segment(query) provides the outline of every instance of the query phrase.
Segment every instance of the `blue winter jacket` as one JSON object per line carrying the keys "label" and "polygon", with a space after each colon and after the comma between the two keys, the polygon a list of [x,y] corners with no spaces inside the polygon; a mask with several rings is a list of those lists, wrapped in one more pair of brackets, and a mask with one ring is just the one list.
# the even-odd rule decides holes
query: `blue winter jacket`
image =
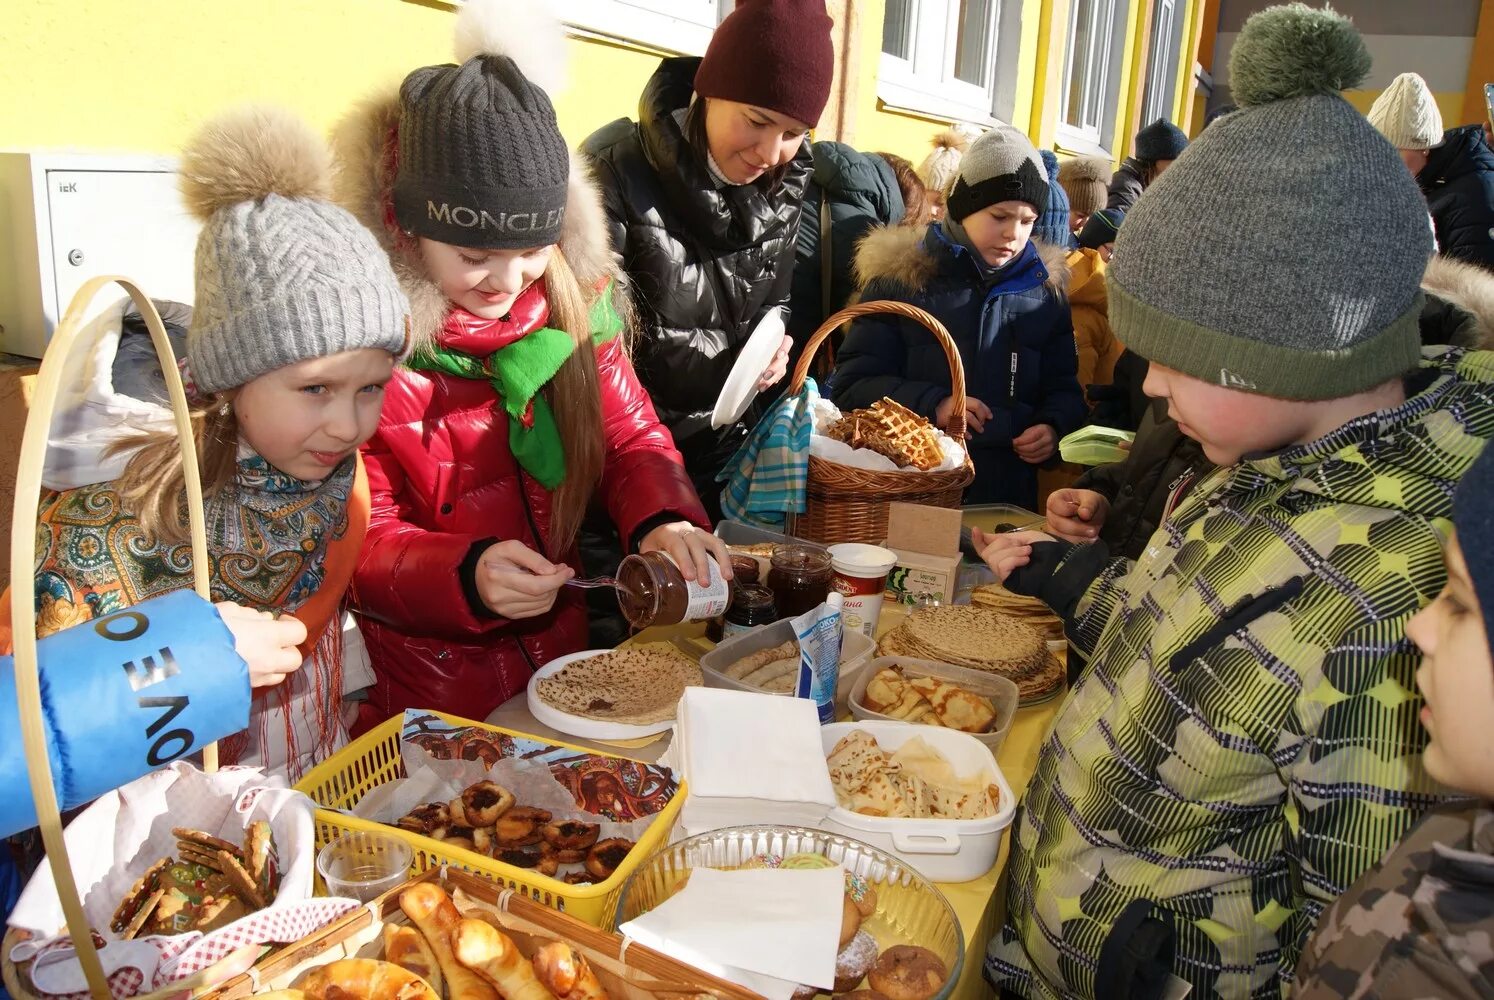
{"label": "blue winter jacket", "polygon": [[[965,503],[1014,503],[1033,510],[1037,502],[1037,469],[1016,456],[1010,441],[1035,424],[1051,424],[1060,437],[1081,426],[1087,411],[1077,379],[1077,354],[1064,287],[1067,271],[1061,250],[1032,242],[987,286],[968,249],[948,239],[936,223],[923,232],[897,227],[876,231],[862,242],[855,264],[863,301],[890,299],[921,306],[946,325],[958,348],[965,370],[967,394],[984,402],[995,415],[969,443],[977,477],[965,495]],[[932,420],[939,403],[952,393],[952,380],[944,355],[931,334],[917,322],[888,315],[875,315],[855,320],[840,355],[832,384],[832,399],[843,409],[866,407],[886,395]]]}

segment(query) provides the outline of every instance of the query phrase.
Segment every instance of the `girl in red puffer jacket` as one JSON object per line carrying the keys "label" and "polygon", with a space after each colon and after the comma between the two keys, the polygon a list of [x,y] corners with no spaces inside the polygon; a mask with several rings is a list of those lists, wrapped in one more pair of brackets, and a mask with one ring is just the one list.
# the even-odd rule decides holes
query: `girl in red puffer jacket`
{"label": "girl in red puffer jacket", "polygon": [[587,646],[587,615],[577,590],[563,587],[579,566],[574,540],[590,503],[602,504],[632,551],[665,550],[694,578],[706,581],[713,557],[729,577],[725,548],[714,537],[668,432],[661,427],[625,353],[617,276],[596,190],[566,149],[548,95],[494,44],[500,24],[519,39],[512,9],[483,0],[464,6],[456,27],[464,63],[420,68],[406,77],[397,96],[367,105],[338,131],[344,200],[383,238],[411,302],[416,350],[388,387],[382,420],[364,451],[372,495],[372,520],[352,589],[377,680],[361,713],[360,731],[412,707],[480,719],[523,689],[537,666]]}

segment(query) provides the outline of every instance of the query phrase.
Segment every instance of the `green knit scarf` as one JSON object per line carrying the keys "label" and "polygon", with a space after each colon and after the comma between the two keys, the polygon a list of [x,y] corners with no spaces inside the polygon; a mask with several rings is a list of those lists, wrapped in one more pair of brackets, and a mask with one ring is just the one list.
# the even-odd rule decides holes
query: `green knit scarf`
{"label": "green knit scarf", "polygon": [[[547,490],[555,490],[564,479],[566,470],[564,449],[550,404],[540,393],[576,349],[572,335],[556,328],[540,327],[483,359],[433,344],[408,358],[406,365],[413,370],[434,371],[460,378],[490,381],[509,418],[509,447],[521,467]],[[622,321],[612,305],[613,286],[610,282],[588,312],[593,344],[599,346],[614,338],[622,330]]]}

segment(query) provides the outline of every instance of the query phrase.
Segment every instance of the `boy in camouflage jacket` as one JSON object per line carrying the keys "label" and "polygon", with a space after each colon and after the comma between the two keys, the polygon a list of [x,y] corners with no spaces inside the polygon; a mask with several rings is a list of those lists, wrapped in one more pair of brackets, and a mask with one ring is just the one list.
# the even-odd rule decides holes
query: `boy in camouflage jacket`
{"label": "boy in camouflage jacket", "polygon": [[1394,851],[1350,888],[1321,919],[1297,969],[1298,995],[1303,1000],[1376,997],[1380,1000],[1411,1000],[1432,996],[1459,1000],[1494,997],[1494,802],[1494,656],[1485,619],[1494,608],[1494,568],[1485,560],[1494,547],[1494,451],[1486,451],[1459,484],[1454,504],[1455,535],[1447,549],[1448,584],[1435,601],[1412,619],[1406,632],[1424,654],[1416,680],[1426,702],[1420,716],[1431,737],[1423,756],[1427,772],[1449,787],[1477,796],[1479,801],[1454,803],[1427,814]]}
{"label": "boy in camouflage jacket", "polygon": [[1220,468],[1175,509],[1134,564],[1108,563],[1105,546],[1064,544],[1036,532],[977,538],[987,560],[1014,590],[1040,596],[1068,619],[1070,640],[1090,659],[1046,740],[1013,833],[1005,926],[989,946],[986,974],[999,989],[1030,997],[1161,997],[1174,976],[1193,986],[1193,996],[1274,997],[1286,993],[1300,951],[1321,912],[1446,794],[1423,770],[1415,651],[1405,639],[1405,623],[1444,586],[1441,546],[1454,486],[1494,433],[1494,355],[1439,348],[1420,354],[1420,279],[1432,249],[1423,205],[1394,151],[1337,92],[1364,75],[1370,60],[1356,32],[1339,16],[1293,4],[1256,14],[1232,48],[1231,81],[1243,109],[1214,123],[1138,201],[1121,232],[1109,276],[1112,321],[1121,340],[1152,363],[1145,387]]}

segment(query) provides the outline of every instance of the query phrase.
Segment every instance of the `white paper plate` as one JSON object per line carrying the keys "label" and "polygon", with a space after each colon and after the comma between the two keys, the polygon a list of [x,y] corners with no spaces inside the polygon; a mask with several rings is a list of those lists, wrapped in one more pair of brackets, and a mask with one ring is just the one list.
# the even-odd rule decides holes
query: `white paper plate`
{"label": "white paper plate", "polygon": [[675,723],[672,719],[645,725],[608,722],[575,715],[561,711],[542,700],[536,692],[539,680],[553,675],[568,664],[613,651],[604,649],[582,651],[557,658],[546,664],[534,673],[527,687],[527,706],[536,720],[561,733],[586,739],[605,740],[628,740],[657,735],[670,730]]}
{"label": "white paper plate", "polygon": [[715,404],[712,416],[712,428],[720,428],[736,423],[742,416],[757,394],[757,383],[763,372],[772,360],[787,330],[781,310],[775,309],[765,315],[743,346]]}

